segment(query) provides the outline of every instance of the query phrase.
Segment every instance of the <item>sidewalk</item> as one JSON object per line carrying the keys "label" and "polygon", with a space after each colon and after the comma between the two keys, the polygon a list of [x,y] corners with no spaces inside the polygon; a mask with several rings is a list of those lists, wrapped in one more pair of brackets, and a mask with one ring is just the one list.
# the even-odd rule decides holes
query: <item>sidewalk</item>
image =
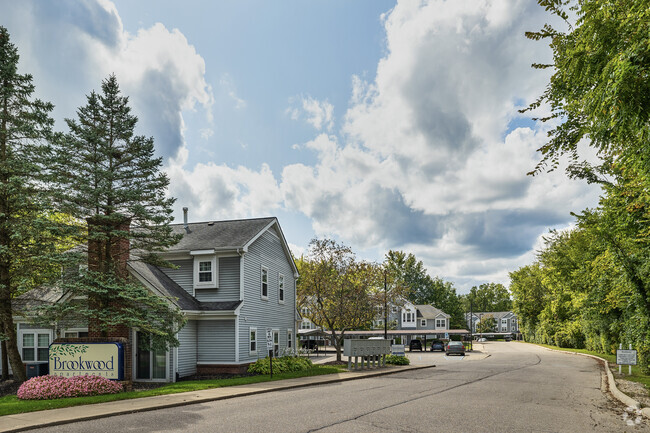
{"label": "sidewalk", "polygon": [[41,427],[64,424],[118,415],[213,401],[282,390],[381,376],[407,371],[429,368],[433,366],[391,366],[383,368],[291,379],[262,383],[228,387],[159,396],[125,400],[96,404],[11,415],[0,417],[0,432],[16,432]]}

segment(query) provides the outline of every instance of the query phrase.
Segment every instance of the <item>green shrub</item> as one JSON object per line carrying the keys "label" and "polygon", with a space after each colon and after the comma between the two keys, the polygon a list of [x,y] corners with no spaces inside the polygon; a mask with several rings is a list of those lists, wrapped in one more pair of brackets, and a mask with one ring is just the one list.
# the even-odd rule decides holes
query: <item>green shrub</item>
{"label": "green shrub", "polygon": [[[273,372],[278,373],[291,372],[309,370],[313,365],[310,359],[294,356],[283,356],[285,357],[273,358]],[[270,365],[269,358],[267,357],[263,359],[259,359],[248,367],[248,372],[254,374],[270,374]]]}
{"label": "green shrub", "polygon": [[409,365],[410,361],[407,357],[403,356],[395,355],[390,355],[386,356],[386,362],[387,364],[398,365]]}

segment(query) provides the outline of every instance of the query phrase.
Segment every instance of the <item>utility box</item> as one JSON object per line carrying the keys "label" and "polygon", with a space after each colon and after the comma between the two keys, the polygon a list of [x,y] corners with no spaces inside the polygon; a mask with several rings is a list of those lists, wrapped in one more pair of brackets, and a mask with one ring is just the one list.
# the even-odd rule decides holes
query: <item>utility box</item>
{"label": "utility box", "polygon": [[27,378],[31,378],[39,376],[47,375],[49,372],[49,363],[30,363],[26,365],[26,374]]}

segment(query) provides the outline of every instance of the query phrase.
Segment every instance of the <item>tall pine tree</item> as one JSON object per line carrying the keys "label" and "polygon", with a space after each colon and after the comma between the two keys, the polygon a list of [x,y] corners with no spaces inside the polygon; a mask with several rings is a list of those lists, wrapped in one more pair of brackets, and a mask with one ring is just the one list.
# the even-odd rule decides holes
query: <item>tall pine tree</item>
{"label": "tall pine tree", "polygon": [[166,299],[153,294],[129,276],[126,266],[127,261],[142,260],[150,263],[165,264],[156,254],[175,244],[181,239],[172,233],[171,227],[173,198],[165,197],[169,179],[161,170],[162,158],[154,158],[154,139],[133,134],[138,119],[131,113],[127,97],[121,96],[116,77],[113,75],[103,81],[101,95],[93,91],[88,97],[86,105],[78,109],[76,120],[66,119],[70,131],[56,148],[58,154],[55,172],[58,173],[56,197],[65,212],[87,222],[87,233],[81,244],[88,245],[88,269],[81,268],[79,274],[63,279],[62,286],[73,298],[86,297],[89,302],[82,304],[68,302],[46,307],[43,311],[49,319],[74,318],[87,321],[91,334],[108,335],[116,328],[136,328],[151,335],[154,346],[161,347],[178,345],[175,334],[184,323],[183,314]]}
{"label": "tall pine tree", "polygon": [[[0,25],[0,337],[3,341],[3,366],[7,366],[7,357],[13,371],[14,380],[25,381],[25,369],[18,349],[16,330],[13,318],[14,314],[26,315],[24,311],[17,310],[16,296],[42,284],[55,274],[59,274],[64,256],[57,251],[57,246],[66,234],[66,224],[55,216],[46,181],[49,166],[47,140],[50,136],[53,122],[48,113],[53,109],[53,105],[32,98],[34,88],[31,75],[17,73],[19,57],[16,47],[11,43],[8,31]],[[9,369],[3,367],[3,378]]]}

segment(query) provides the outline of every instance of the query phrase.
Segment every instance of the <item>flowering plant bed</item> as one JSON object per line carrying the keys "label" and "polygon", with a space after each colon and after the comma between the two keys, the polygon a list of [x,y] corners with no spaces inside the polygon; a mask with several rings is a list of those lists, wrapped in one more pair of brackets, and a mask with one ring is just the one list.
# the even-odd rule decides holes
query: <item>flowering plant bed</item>
{"label": "flowering plant bed", "polygon": [[122,384],[110,380],[103,377],[95,376],[78,376],[67,378],[57,376],[45,375],[30,379],[22,384],[17,392],[17,398],[25,400],[44,400],[71,397],[77,397],[120,393],[123,389]]}

